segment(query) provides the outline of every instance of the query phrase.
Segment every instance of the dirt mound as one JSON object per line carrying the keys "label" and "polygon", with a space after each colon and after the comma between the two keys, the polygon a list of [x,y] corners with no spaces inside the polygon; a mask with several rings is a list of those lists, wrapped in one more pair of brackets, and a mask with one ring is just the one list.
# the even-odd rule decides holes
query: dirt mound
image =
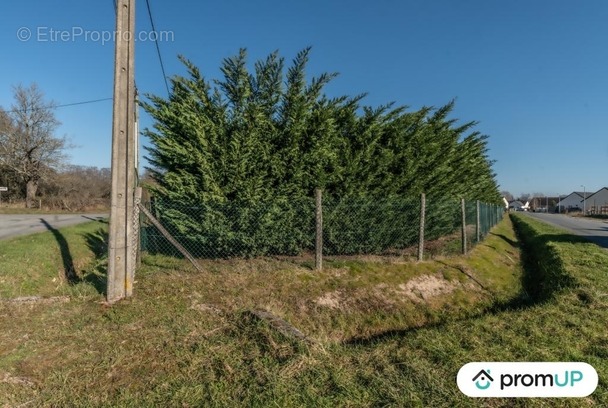
{"label": "dirt mound", "polygon": [[427,301],[432,298],[453,292],[459,285],[453,282],[447,280],[440,274],[435,274],[433,275],[423,275],[412,279],[406,283],[400,284],[398,286],[397,292],[401,295],[405,296],[415,302]]}

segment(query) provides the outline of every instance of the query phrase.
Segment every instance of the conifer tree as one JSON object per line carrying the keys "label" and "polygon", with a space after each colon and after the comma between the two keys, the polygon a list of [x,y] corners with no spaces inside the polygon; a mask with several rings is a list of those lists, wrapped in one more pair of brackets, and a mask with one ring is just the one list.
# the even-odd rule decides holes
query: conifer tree
{"label": "conifer tree", "polygon": [[491,162],[487,155],[487,137],[473,131],[476,121],[458,125],[449,117],[454,107],[454,100],[438,109],[425,107],[413,112],[389,104],[375,108],[360,105],[365,95],[330,99],[323,92],[324,88],[337,74],[323,74],[307,83],[306,70],[310,52],[308,48],[299,52],[286,72],[283,58],[276,52],[255,63],[253,73],[248,71],[246,50],[242,49],[236,56],[224,60],[221,67],[223,79],[209,83],[192,62],[180,57],[188,71],[188,77],[175,76],[172,80],[172,94],[167,100],[153,95],[142,105],[155,121],[154,130],[144,130],[153,145],[148,150],[152,174],[159,183],[158,194],[173,199],[259,200],[265,197],[287,197],[310,196],[315,187],[322,187],[333,196],[364,195],[416,195],[425,191],[428,195],[460,197],[496,202],[499,197]]}
{"label": "conifer tree", "polygon": [[[393,198],[400,201],[425,193],[434,200],[455,200],[461,198],[498,203],[500,199],[491,161],[488,156],[487,137],[474,130],[477,123],[473,121],[462,124],[450,117],[455,105],[454,100],[439,108],[425,107],[411,112],[404,106],[385,105],[376,107],[362,105],[365,94],[329,98],[324,92],[325,87],[337,74],[323,74],[308,81],[305,73],[311,51],[307,48],[298,53],[288,68],[277,51],[257,62],[249,70],[246,50],[242,49],[236,56],[224,59],[221,66],[222,78],[214,81],[206,80],[197,67],[184,57],[179,57],[187,70],[187,76],[174,76],[171,80],[171,94],[167,99],[150,94],[143,106],[154,120],[154,127],[143,131],[152,143],[148,150],[149,171],[157,183],[155,197],[174,203],[196,203],[210,206],[200,220],[185,220],[175,214],[175,228],[182,232],[215,229],[216,246],[228,248],[238,245],[253,253],[255,248],[278,246],[297,248],[306,234],[302,225],[298,236],[290,241],[279,229],[292,230],[305,209],[287,208],[285,203],[311,197],[316,187],[324,188],[326,198],[375,200]],[[261,218],[253,209],[263,201],[267,201],[265,221],[268,228],[262,235],[251,226]],[[374,206],[368,206],[370,211],[359,216],[379,224]],[[443,217],[450,226],[451,210],[440,209],[430,216]],[[365,241],[365,225],[359,225],[359,242]],[[274,238],[272,245],[266,238],[253,245],[255,235]],[[233,232],[236,228],[245,231],[240,239]],[[230,203],[241,203],[231,207],[229,215],[226,209]],[[369,242],[369,248],[375,247],[377,242]]]}

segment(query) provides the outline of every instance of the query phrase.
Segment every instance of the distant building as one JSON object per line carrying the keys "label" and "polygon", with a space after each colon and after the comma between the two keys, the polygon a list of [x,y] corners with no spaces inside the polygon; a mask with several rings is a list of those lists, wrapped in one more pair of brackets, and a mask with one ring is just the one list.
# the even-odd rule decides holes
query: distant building
{"label": "distant building", "polygon": [[514,200],[514,201],[509,202],[509,210],[519,211],[523,211],[524,203],[518,200]]}
{"label": "distant building", "polygon": [[557,205],[560,213],[583,211],[583,201],[585,196],[589,197],[592,193],[573,192],[568,195],[560,199]]}
{"label": "distant building", "polygon": [[601,214],[608,215],[608,187],[603,187],[603,188],[587,196],[583,203],[582,199],[579,205],[582,207],[584,205],[588,214]]}

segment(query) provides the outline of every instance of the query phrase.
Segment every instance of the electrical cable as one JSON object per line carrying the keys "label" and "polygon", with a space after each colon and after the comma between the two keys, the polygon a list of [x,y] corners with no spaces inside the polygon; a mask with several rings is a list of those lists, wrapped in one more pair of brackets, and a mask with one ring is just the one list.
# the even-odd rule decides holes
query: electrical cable
{"label": "electrical cable", "polygon": [[[88,104],[97,103],[105,101],[113,100],[113,98],[103,98],[99,99],[91,100],[64,104],[55,105],[53,104],[33,109],[33,110],[52,109],[56,109],[61,108],[81,105]],[[20,109],[3,110],[1,107],[0,110],[5,113],[16,113],[22,110]]]}
{"label": "electrical cable", "polygon": [[[165,70],[164,65],[161,54],[158,39],[158,35],[155,35],[155,41],[157,53],[159,60],[162,73],[166,89],[168,94],[170,94],[170,92],[167,80],[167,76]],[[154,22],[151,9],[149,0],[146,0],[146,4],[151,25],[153,33],[157,33]]]}

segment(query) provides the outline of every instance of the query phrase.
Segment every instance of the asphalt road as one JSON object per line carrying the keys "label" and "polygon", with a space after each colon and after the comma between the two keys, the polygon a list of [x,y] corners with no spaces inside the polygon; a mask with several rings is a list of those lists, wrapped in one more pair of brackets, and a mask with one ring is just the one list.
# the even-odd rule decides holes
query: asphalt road
{"label": "asphalt road", "polygon": [[60,228],[85,222],[100,220],[108,217],[108,214],[72,214],[50,215],[30,215],[0,214],[0,240],[49,230],[51,228]]}
{"label": "asphalt road", "polygon": [[570,217],[565,215],[541,213],[527,213],[527,215],[553,225],[570,231],[578,235],[582,236],[599,245],[605,248],[608,248],[608,222],[604,220],[574,217]]}

